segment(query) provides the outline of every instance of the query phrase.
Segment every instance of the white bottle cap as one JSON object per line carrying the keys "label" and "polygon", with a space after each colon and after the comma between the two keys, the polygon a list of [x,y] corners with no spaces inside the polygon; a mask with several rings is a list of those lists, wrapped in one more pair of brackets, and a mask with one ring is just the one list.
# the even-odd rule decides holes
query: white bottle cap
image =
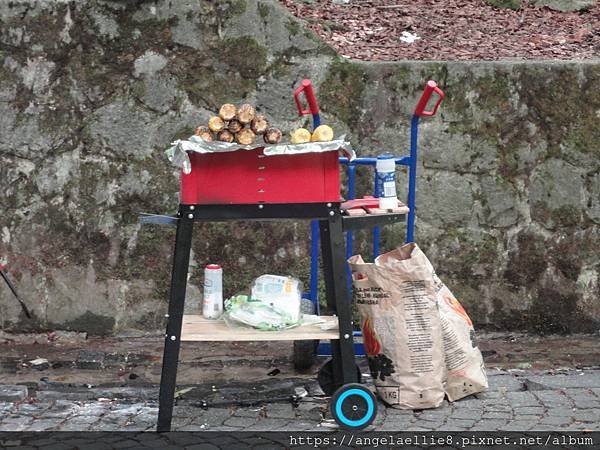
{"label": "white bottle cap", "polygon": [[395,159],[393,155],[382,155],[377,157],[376,164],[376,168],[377,172],[395,172]]}

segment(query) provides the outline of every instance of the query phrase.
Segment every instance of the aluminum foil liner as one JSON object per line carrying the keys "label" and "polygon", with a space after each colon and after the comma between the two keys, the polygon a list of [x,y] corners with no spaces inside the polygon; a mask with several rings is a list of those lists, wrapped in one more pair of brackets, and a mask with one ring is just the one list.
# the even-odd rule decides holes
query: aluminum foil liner
{"label": "aluminum foil liner", "polygon": [[285,144],[243,145],[218,141],[207,142],[198,136],[193,136],[186,140],[178,140],[172,143],[171,147],[165,151],[170,162],[182,169],[185,174],[191,173],[191,165],[188,152],[205,153],[211,153],[230,152],[240,150],[253,150],[257,148],[264,148],[263,153],[267,156],[288,155],[310,153],[319,153],[333,151],[341,151],[351,160],[355,158],[356,154],[349,142],[345,142],[345,135],[336,140],[325,142],[312,142],[304,144]]}

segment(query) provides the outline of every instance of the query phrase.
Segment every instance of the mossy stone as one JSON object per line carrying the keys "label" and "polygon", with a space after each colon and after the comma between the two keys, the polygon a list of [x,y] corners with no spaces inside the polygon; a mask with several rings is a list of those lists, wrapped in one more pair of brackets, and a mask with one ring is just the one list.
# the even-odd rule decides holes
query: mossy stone
{"label": "mossy stone", "polygon": [[[236,103],[254,90],[258,79],[269,71],[269,66],[267,60],[267,49],[259,44],[254,38],[248,36],[231,38],[216,41],[207,55],[199,56],[197,52],[181,52],[170,68],[178,80],[178,87],[186,92],[194,103],[198,103],[212,109],[218,109],[220,105],[226,102]],[[223,61],[222,65],[207,64],[207,61]]]}
{"label": "mossy stone", "polygon": [[300,33],[301,29],[299,22],[296,20],[289,19],[286,23],[286,28],[292,37],[297,35]]}
{"label": "mossy stone", "polygon": [[531,286],[539,279],[546,269],[547,265],[545,260],[546,248],[545,239],[531,230],[525,229],[517,235],[514,247],[508,251],[508,261],[507,268],[504,273],[505,280],[514,288]]}
{"label": "mossy stone", "polygon": [[367,83],[367,74],[364,65],[339,58],[336,58],[330,66],[324,81],[320,84],[318,92],[319,92],[320,102],[323,106],[324,111],[334,114],[340,119],[352,127],[357,127],[361,120],[362,97]]}
{"label": "mossy stone", "polygon": [[214,2],[217,13],[219,17],[223,20],[227,20],[233,17],[241,15],[246,12],[247,4],[247,0],[219,0]]}
{"label": "mossy stone", "polygon": [[521,7],[521,0],[486,0],[484,1],[492,6],[499,8],[503,8],[515,10],[519,10]]}
{"label": "mossy stone", "polygon": [[271,11],[271,7],[266,3],[262,2],[258,2],[258,10],[260,17],[264,20],[266,20],[269,15]]}
{"label": "mossy stone", "polygon": [[549,8],[553,10],[564,12],[581,11],[586,11],[593,7],[596,4],[597,0],[533,0],[533,3],[537,6],[544,6]]}
{"label": "mossy stone", "polygon": [[112,333],[115,323],[115,319],[112,317],[98,315],[87,311],[82,315],[71,321],[65,323],[60,326],[61,329],[80,332],[85,332],[91,335],[106,335]]}
{"label": "mossy stone", "polygon": [[229,66],[236,68],[242,77],[256,79],[261,75],[265,73],[267,69],[267,49],[259,44],[254,38],[247,36],[235,38],[228,38],[219,43],[218,50],[222,58],[224,58]]}
{"label": "mossy stone", "polygon": [[543,287],[539,291],[531,307],[526,313],[527,321],[526,326],[529,330],[538,334],[548,334],[552,333],[565,334],[572,332],[574,329],[585,333],[596,332],[598,324],[586,317],[578,306],[578,297],[575,292],[565,293],[550,287]]}

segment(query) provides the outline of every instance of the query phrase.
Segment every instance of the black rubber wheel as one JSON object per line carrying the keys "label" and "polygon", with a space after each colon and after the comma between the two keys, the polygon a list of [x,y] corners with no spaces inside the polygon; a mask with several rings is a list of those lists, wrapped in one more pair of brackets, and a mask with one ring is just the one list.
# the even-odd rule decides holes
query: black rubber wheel
{"label": "black rubber wheel", "polygon": [[330,409],[332,416],[341,428],[348,430],[361,430],[367,427],[373,422],[377,415],[377,402],[375,397],[369,388],[363,385],[355,383],[351,383],[342,386],[336,390],[331,399],[330,404]]}
{"label": "black rubber wheel", "polygon": [[[317,376],[317,380],[319,385],[325,394],[325,395],[330,396],[334,394],[343,384],[338,383],[334,383],[333,370],[333,361],[330,359],[320,368]],[[359,367],[356,365],[357,379],[359,383],[362,381],[362,375]]]}
{"label": "black rubber wheel", "polygon": [[298,341],[298,340],[293,342],[293,359],[294,369],[298,371],[304,371],[310,369],[314,365],[319,341],[317,340],[306,340]]}
{"label": "black rubber wheel", "polygon": [[[314,365],[319,340],[300,340],[293,342],[293,364],[295,370],[302,371],[309,369]],[[302,298],[301,303],[301,312],[304,314],[315,314],[315,306],[311,300]]]}

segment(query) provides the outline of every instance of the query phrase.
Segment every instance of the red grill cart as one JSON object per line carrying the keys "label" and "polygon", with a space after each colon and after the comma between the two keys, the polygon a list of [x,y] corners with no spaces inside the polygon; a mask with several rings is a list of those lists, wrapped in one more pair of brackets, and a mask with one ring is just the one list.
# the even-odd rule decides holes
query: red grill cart
{"label": "red grill cart", "polygon": [[181,174],[181,204],[230,204],[293,203],[340,202],[340,191],[338,153],[332,152],[269,156],[264,155],[263,148],[259,147],[253,150],[240,150],[231,152],[204,154],[194,153],[189,155],[192,168],[191,174]]}
{"label": "red grill cart", "polygon": [[[358,430],[368,426],[376,417],[377,403],[371,390],[360,383],[360,372],[355,362],[351,306],[346,275],[344,232],[361,228],[369,228],[405,220],[405,213],[387,213],[365,216],[350,216],[341,209],[338,151],[315,153],[266,156],[262,146],[254,149],[212,154],[189,154],[192,172],[181,175],[181,191],[180,204],[176,216],[144,215],[141,223],[173,224],[177,226],[159,398],[158,432],[170,431],[171,425],[180,345],[182,341],[323,340],[331,340],[331,358],[319,371],[319,383],[327,395],[331,395],[331,413],[343,428]],[[326,331],[315,325],[304,325],[288,330],[273,332],[238,330],[234,333],[221,321],[209,320],[196,315],[184,315],[184,305],[194,222],[241,220],[270,220],[274,219],[317,220],[321,238],[320,243],[328,308],[334,315],[324,317],[332,326]],[[300,112],[313,114],[315,125],[319,124],[318,107],[309,81],[305,80],[295,95]],[[300,93],[305,95],[310,108],[304,112],[299,99]],[[431,96],[430,89],[425,95]]]}

